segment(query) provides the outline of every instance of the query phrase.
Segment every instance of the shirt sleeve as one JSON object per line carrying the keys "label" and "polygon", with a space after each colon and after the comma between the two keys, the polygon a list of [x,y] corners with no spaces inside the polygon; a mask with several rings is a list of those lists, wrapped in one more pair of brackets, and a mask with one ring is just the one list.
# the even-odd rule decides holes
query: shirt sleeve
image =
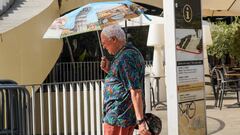
{"label": "shirt sleeve", "polygon": [[131,50],[132,51],[128,51],[122,55],[124,56],[121,57],[121,61],[119,65],[120,69],[120,77],[123,83],[127,90],[134,89],[140,89],[141,87],[140,70],[139,66],[140,66],[139,58],[137,53],[135,53]]}

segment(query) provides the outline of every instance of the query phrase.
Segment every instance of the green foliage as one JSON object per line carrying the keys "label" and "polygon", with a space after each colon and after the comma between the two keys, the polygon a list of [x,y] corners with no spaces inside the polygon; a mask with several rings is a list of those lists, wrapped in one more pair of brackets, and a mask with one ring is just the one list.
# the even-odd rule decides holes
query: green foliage
{"label": "green foliage", "polygon": [[85,48],[84,52],[79,55],[79,61],[84,61],[85,57],[86,59],[87,54],[87,50]]}
{"label": "green foliage", "polygon": [[239,62],[240,62],[240,26],[238,26],[238,28],[235,33],[234,35],[235,35],[233,39],[233,43],[230,47],[229,49],[231,53],[230,54],[231,57],[234,58]]}
{"label": "green foliage", "polygon": [[229,25],[224,22],[220,22],[211,25],[211,32],[213,41],[213,45],[209,46],[207,52],[208,50],[208,55],[214,56],[219,59],[223,59],[225,56],[229,54],[230,57],[233,58],[240,60],[240,53],[239,55],[240,49],[240,37],[239,39],[240,33],[240,29],[239,31],[240,25],[239,20],[237,17],[234,22],[230,24]]}

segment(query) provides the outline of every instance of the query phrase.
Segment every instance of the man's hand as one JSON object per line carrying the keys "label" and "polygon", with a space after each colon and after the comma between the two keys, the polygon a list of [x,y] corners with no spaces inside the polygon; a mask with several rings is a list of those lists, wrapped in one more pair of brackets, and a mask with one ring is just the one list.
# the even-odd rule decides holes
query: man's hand
{"label": "man's hand", "polygon": [[107,73],[108,73],[110,64],[110,62],[104,55],[102,58],[101,56],[101,61],[100,66],[103,71]]}
{"label": "man's hand", "polygon": [[148,128],[146,122],[144,122],[138,125],[139,131],[139,135],[151,135],[150,131],[148,131]]}
{"label": "man's hand", "polygon": [[[144,116],[143,109],[142,94],[142,90],[140,89],[132,89],[130,90],[131,94],[131,97],[133,104],[135,112],[136,118],[138,120],[142,120]],[[139,132],[140,135],[150,135],[152,134],[148,131],[148,127],[145,121],[141,122],[143,123],[138,124]]]}

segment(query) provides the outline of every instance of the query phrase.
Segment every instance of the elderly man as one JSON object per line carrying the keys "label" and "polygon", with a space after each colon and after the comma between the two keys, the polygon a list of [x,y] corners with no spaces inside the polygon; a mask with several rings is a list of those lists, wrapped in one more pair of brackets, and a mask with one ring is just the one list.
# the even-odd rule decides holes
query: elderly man
{"label": "elderly man", "polygon": [[147,126],[144,120],[144,110],[145,106],[144,101],[144,70],[145,70],[143,57],[137,48],[131,45],[126,45],[126,36],[124,32],[119,25],[112,25],[104,28],[101,34],[101,39],[103,47],[110,53],[108,54],[114,55],[114,59],[110,62],[106,57],[102,57],[101,64],[101,69],[108,74],[105,78],[104,91],[104,117],[103,119],[104,135],[132,135],[135,127],[138,123],[139,131],[140,135],[148,135],[151,133],[147,130]]}

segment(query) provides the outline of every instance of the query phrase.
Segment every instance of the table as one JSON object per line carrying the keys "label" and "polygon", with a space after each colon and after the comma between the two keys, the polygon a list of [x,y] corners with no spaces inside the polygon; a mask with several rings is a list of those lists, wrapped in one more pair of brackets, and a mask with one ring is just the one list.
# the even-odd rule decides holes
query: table
{"label": "table", "polygon": [[240,67],[233,67],[232,70],[239,71],[240,71]]}
{"label": "table", "polygon": [[[160,101],[160,84],[159,83],[160,79],[166,77],[164,76],[159,76],[157,77],[155,76],[151,77],[155,79],[154,80],[156,84],[155,83],[155,88],[154,87],[153,85],[150,85],[152,92],[153,103],[152,107],[154,107],[154,108],[158,106],[158,105],[162,105],[167,106],[165,104]],[[155,96],[154,92],[155,94],[154,89],[156,89],[156,94]]]}
{"label": "table", "polygon": [[224,75],[227,77],[240,77],[240,73],[225,73]]}

